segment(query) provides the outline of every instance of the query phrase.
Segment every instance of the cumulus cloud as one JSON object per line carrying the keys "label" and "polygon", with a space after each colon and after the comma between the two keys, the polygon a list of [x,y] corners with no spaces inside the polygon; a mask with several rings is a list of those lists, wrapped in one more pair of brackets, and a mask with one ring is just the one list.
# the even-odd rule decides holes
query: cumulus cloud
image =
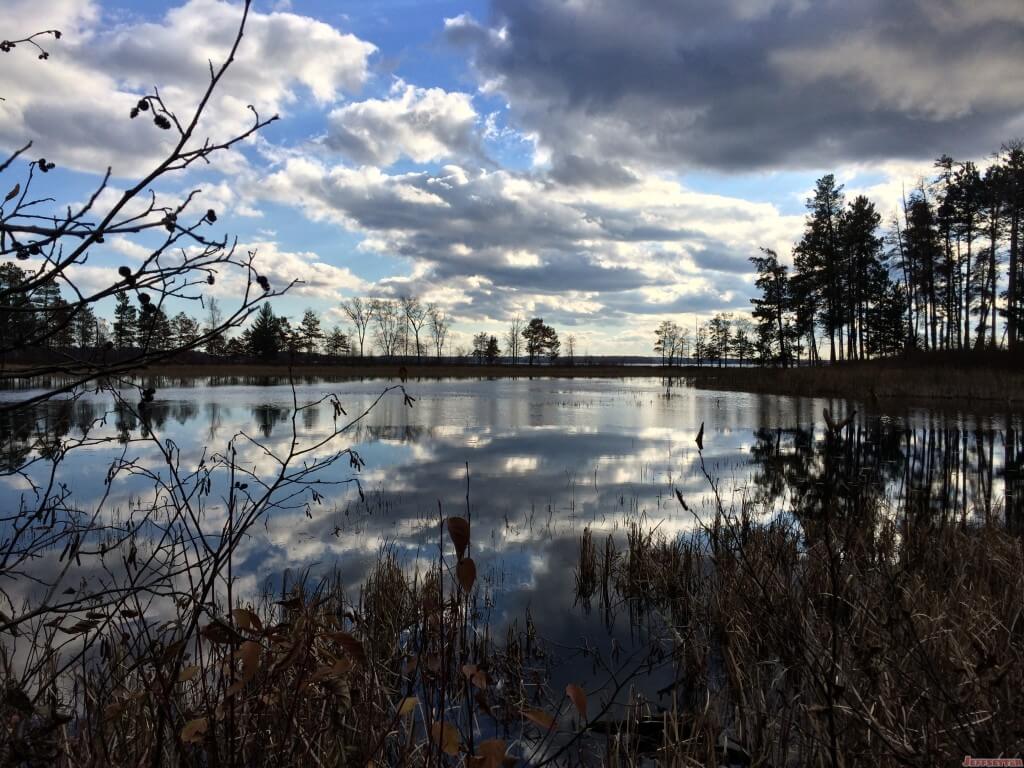
{"label": "cumulus cloud", "polygon": [[[471,169],[451,165],[432,171],[390,174],[377,169],[327,165],[309,158],[292,157],[255,187],[270,200],[299,206],[310,219],[333,222],[364,235],[362,250],[407,258],[413,266],[411,278],[380,284],[387,292],[431,295],[440,285],[449,288],[443,303],[462,316],[477,319],[507,317],[510,311],[535,311],[546,306],[563,317],[579,315],[598,317],[612,304],[607,297],[622,293],[636,299],[641,289],[676,286],[678,295],[696,286],[710,270],[749,285],[749,258],[762,244],[780,248],[800,231],[801,218],[782,216],[773,206],[689,191],[678,182],[651,176],[638,177],[628,186],[583,189],[555,184],[544,175]],[[735,303],[723,290],[702,293],[719,298],[721,308]]]}
{"label": "cumulus cloud", "polygon": [[[239,251],[255,251],[255,264],[260,273],[268,278],[273,288],[280,289],[294,281],[301,281],[288,292],[288,296],[305,296],[337,301],[341,296],[364,292],[369,288],[369,284],[346,268],[327,263],[319,254],[309,251],[291,251],[284,249],[275,241],[254,241],[237,245]],[[218,286],[220,294],[232,296],[240,294],[239,286],[234,284],[241,278],[235,274]]]}
{"label": "cumulus cloud", "polygon": [[[106,24],[96,4],[66,0],[44,4],[22,0],[5,3],[5,29],[32,30],[53,26],[65,32],[61,40],[50,45],[51,59],[42,63],[32,55],[5,55],[4,101],[0,103],[0,147],[8,149],[33,139],[36,150],[63,166],[99,172],[112,164],[115,174],[138,174],[165,151],[173,137],[144,119],[128,120],[128,113],[139,96],[157,84],[166,103],[184,119],[209,81],[209,60],[216,66],[227,56],[241,17],[241,5],[220,0],[190,0],[168,11],[160,21]],[[306,93],[317,103],[330,104],[342,94],[357,91],[368,78],[368,59],[376,47],[316,19],[285,12],[251,13],[236,59],[219,88],[197,138],[225,139],[251,125],[250,103],[265,116],[286,110]]]}
{"label": "cumulus cloud", "polygon": [[493,0],[491,20],[483,23],[466,14],[446,20],[446,37],[471,54],[483,90],[504,95],[525,132],[536,132],[541,150],[550,154],[555,171],[566,174],[580,156],[663,168],[700,167],[729,170],[787,166],[830,167],[840,162],[933,157],[943,151],[974,157],[991,151],[1024,125],[1024,81],[1016,74],[1024,55],[1024,17],[1018,0],[945,0],[897,3],[879,0],[842,4],[827,0],[735,0],[711,4],[694,0]]}
{"label": "cumulus cloud", "polygon": [[349,104],[334,110],[329,115],[326,145],[342,153],[359,163],[386,166],[405,156],[419,164],[465,155],[480,155],[476,125],[478,117],[469,94],[446,91],[440,88],[418,88],[397,79],[387,98],[366,100]]}

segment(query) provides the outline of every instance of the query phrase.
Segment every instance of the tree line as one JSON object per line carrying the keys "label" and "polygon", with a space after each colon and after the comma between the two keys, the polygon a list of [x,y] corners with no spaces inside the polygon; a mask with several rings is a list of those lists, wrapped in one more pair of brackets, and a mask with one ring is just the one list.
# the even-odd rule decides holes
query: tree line
{"label": "tree line", "polygon": [[[934,162],[935,177],[920,182],[902,201],[901,211],[885,228],[874,204],[862,194],[849,201],[832,173],[818,179],[807,205],[804,233],[793,249],[791,268],[770,248],[751,258],[756,274],[751,320],[721,312],[692,331],[668,320],[656,329],[654,350],[667,365],[687,358],[721,364],[730,360],[788,364],[802,360],[819,361],[826,351],[829,362],[891,356],[914,350],[1018,349],[1024,320],[1020,234],[1024,197],[1024,142],[1005,144],[982,172],[975,163],[941,156]],[[209,333],[224,324],[216,299],[207,299],[202,322],[181,311],[171,316],[144,291],[117,291],[112,324],[97,315],[89,303],[65,301],[56,280],[38,280],[13,262],[0,264],[0,295],[10,297],[0,305],[0,346],[11,349],[19,339],[36,339],[38,348],[97,348],[164,350],[188,348],[201,336],[206,353],[216,356],[273,358],[282,352],[364,357],[375,352],[385,357],[471,357],[480,362],[496,362],[503,352],[512,363],[558,360],[563,346],[556,331],[541,318],[513,318],[502,338],[486,332],[472,336],[472,348],[452,350],[452,318],[444,309],[413,296],[344,300],[339,308],[351,327],[323,329],[318,313],[308,309],[296,324],[264,304],[241,334],[231,337]],[[565,338],[568,362],[575,360],[575,336]]]}
{"label": "tree line", "polygon": [[[13,298],[0,304],[0,343],[12,343],[21,339],[44,339],[35,349],[59,350],[104,348],[112,350],[169,350],[201,347],[209,356],[237,358],[251,357],[269,361],[285,354],[325,355],[331,358],[364,357],[375,353],[384,357],[474,358],[477,362],[496,362],[504,353],[513,364],[525,357],[528,364],[558,359],[562,345],[555,330],[540,317],[526,322],[516,316],[501,341],[487,332],[474,335],[471,349],[451,346],[451,316],[438,306],[410,296],[391,299],[353,297],[340,303],[340,310],[352,325],[346,330],[337,325],[326,329],[318,312],[307,308],[298,323],[275,312],[269,303],[263,303],[245,328],[232,337],[215,332],[224,322],[217,298],[207,297],[204,301],[205,315],[201,321],[184,312],[170,315],[144,291],[116,291],[112,322],[98,315],[90,305],[73,306],[63,299],[57,282],[49,281],[31,290],[21,290],[32,279],[28,272],[10,261],[0,265],[0,293]],[[575,355],[575,336],[570,335],[567,340],[570,363]]]}
{"label": "tree line", "polygon": [[756,285],[760,295],[752,300],[756,332],[755,347],[760,360],[785,364],[804,358],[817,362],[824,347],[830,361],[890,356],[913,350],[944,350],[1019,349],[1022,321],[1020,232],[1024,201],[1024,143],[1014,142],[1003,146],[982,173],[972,161],[959,162],[944,154],[935,161],[936,175],[904,196],[901,212],[883,229],[882,218],[871,201],[861,194],[849,201],[831,173],[819,179],[810,198],[803,236],[794,248],[792,270],[770,248],[751,258],[757,274]]}
{"label": "tree line", "polygon": [[663,321],[655,331],[654,351],[660,356],[663,365],[673,365],[684,362],[695,362],[699,365],[708,364],[724,365],[731,360],[741,363],[752,362],[760,358],[756,330],[750,319],[730,312],[719,312],[705,322],[696,324],[692,336],[688,329],[671,320]]}

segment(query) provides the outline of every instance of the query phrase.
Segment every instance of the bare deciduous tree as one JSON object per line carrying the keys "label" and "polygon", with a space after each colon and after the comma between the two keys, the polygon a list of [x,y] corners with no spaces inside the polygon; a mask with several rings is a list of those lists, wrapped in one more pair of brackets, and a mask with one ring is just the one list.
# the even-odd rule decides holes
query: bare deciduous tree
{"label": "bare deciduous tree", "polygon": [[397,354],[402,336],[402,318],[398,302],[390,299],[373,299],[370,303],[370,313],[374,321],[374,340],[385,357],[392,357]]}
{"label": "bare deciduous tree", "polygon": [[416,296],[404,296],[400,298],[401,309],[406,323],[414,338],[416,355],[418,361],[422,353],[422,348],[420,340],[420,334],[421,330],[428,320],[428,314],[427,310]]}
{"label": "bare deciduous tree", "polygon": [[364,356],[366,335],[373,318],[373,304],[357,297],[341,302],[341,309],[353,324],[358,345],[360,359]]}
{"label": "bare deciduous tree", "polygon": [[448,315],[435,304],[430,304],[427,311],[429,322],[429,328],[431,337],[437,358],[442,358],[445,344],[447,340],[450,328],[450,319]]}
{"label": "bare deciduous tree", "polygon": [[521,353],[522,333],[524,326],[524,322],[522,316],[516,315],[511,321],[509,328],[504,339],[506,351],[511,360],[513,365],[517,364]]}

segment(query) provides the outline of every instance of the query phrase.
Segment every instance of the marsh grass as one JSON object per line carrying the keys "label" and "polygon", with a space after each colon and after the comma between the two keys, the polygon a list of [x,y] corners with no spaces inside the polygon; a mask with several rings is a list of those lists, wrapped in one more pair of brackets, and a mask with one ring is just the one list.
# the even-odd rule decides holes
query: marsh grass
{"label": "marsh grass", "polygon": [[439,522],[439,532],[451,527],[455,554],[442,538],[437,557],[425,571],[404,569],[391,548],[384,547],[354,599],[336,577],[313,583],[304,577],[278,595],[262,594],[256,601],[210,612],[193,642],[181,631],[189,608],[182,603],[178,616],[157,626],[138,615],[120,616],[119,625],[93,639],[98,649],[66,677],[70,689],[45,697],[53,706],[39,706],[9,686],[3,702],[3,740],[0,755],[5,765],[110,765],[282,766],[287,765],[504,765],[513,740],[523,746],[547,732],[536,724],[549,722],[542,693],[524,670],[539,670],[542,654],[529,616],[525,630],[510,626],[503,651],[490,641],[490,628],[476,617],[472,560],[466,554],[470,525],[459,517]]}
{"label": "marsh grass", "polygon": [[[663,765],[704,765],[727,760],[753,765],[958,765],[965,755],[1017,756],[1024,748],[1024,705],[1018,693],[1024,681],[1024,637],[1020,624],[1024,593],[1024,557],[1020,539],[987,517],[975,524],[909,517],[887,507],[865,487],[777,515],[758,517],[747,508],[736,514],[721,508],[690,535],[670,538],[655,531],[629,530],[624,551],[616,553],[609,586],[615,598],[630,603],[631,612],[655,613],[661,620],[662,633],[651,641],[668,644],[675,664],[674,679],[643,712],[618,724],[619,764],[635,765],[644,753]],[[639,727],[650,733],[644,746],[627,735]]]}

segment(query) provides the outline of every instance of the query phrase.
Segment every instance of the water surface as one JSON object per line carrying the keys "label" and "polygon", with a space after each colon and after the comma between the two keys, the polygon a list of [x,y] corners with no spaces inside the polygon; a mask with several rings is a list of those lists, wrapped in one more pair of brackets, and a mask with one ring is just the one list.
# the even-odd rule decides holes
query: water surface
{"label": "water surface", "polygon": [[[727,507],[751,504],[766,514],[784,512],[794,490],[815,482],[826,408],[838,419],[857,409],[848,443],[850,467],[898,507],[904,501],[945,514],[1020,516],[1020,415],[913,409],[865,412],[862,403],[701,390],[651,378],[538,380],[434,380],[407,383],[410,406],[397,391],[389,393],[331,446],[354,449],[366,464],[358,473],[347,460],[325,470],[318,503],[303,495],[252,529],[233,562],[236,595],[280,588],[285,577],[339,575],[345,584],[359,585],[383,546],[391,547],[410,569],[437,557],[441,517],[460,514],[472,520],[472,553],[479,570],[479,604],[496,631],[529,615],[540,632],[565,659],[576,659],[565,674],[582,679],[588,673],[578,649],[592,643],[629,643],[631,627],[575,603],[573,585],[579,538],[585,528],[618,536],[631,521],[641,521],[672,535],[688,531],[712,514],[710,482],[716,483]],[[9,504],[34,502],[33,483],[45,486],[48,461],[36,461],[39,436],[96,441],[67,454],[59,478],[77,507],[92,511],[103,497],[100,515],[121,520],[132,516],[134,500],[152,492],[152,476],[119,477],[108,489],[104,480],[111,461],[120,457],[156,468],[162,466],[157,447],[136,439],[149,433],[178,453],[181,467],[195,466],[205,453],[223,451],[233,436],[239,464],[262,474],[275,469],[271,454],[284,455],[293,439],[304,445],[324,439],[345,419],[329,402],[295,411],[333,391],[350,418],[370,407],[388,383],[303,381],[293,387],[277,382],[218,385],[217,380],[160,381],[145,424],[103,392],[49,405],[7,420],[2,494]],[[699,454],[694,438],[704,424],[704,451]],[[71,568],[68,583],[84,577]],[[681,508],[677,490],[691,511]]]}

